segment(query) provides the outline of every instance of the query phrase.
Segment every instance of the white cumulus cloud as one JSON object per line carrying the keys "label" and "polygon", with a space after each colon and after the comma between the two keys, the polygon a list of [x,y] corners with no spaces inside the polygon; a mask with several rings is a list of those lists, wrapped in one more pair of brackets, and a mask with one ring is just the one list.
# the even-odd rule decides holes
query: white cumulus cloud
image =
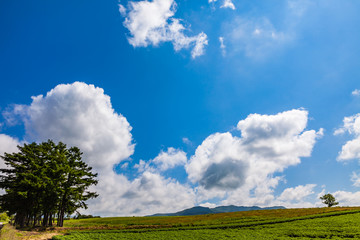
{"label": "white cumulus cloud", "polygon": [[188,36],[183,33],[187,30],[179,19],[173,17],[176,11],[176,2],[173,0],[155,0],[151,1],[143,0],[145,1],[129,2],[129,6],[127,10],[121,4],[119,7],[121,13],[126,16],[124,26],[129,30],[130,34],[128,40],[131,45],[135,47],[145,47],[149,45],[157,46],[163,42],[172,42],[174,46],[175,51],[192,47],[191,55],[194,58],[204,54],[204,47],[208,44],[207,35],[202,32],[195,36]]}
{"label": "white cumulus cloud", "polygon": [[134,145],[132,142],[131,127],[125,117],[115,112],[111,104],[110,97],[104,93],[103,89],[80,82],[76,82],[72,84],[60,84],[50,91],[45,96],[39,95],[32,98],[32,103],[24,109],[23,116],[25,123],[27,138],[38,141],[45,141],[50,138],[56,141],[61,141],[70,146],[77,146],[83,151],[86,161],[98,171],[113,169],[113,165],[133,154],[134,150]]}
{"label": "white cumulus cloud", "polygon": [[334,198],[335,196],[336,201],[338,201],[340,206],[359,206],[360,204],[360,191],[356,192],[338,191],[337,191],[333,193]]}
{"label": "white cumulus cloud", "polygon": [[241,133],[241,137],[234,136],[229,132],[212,134],[199,146],[187,165],[186,170],[191,181],[199,184],[200,199],[203,200],[216,196],[221,197],[226,193],[227,197],[223,202],[225,204],[234,204],[238,203],[251,205],[255,204],[266,205],[274,201],[273,190],[283,178],[279,176],[275,177],[272,175],[281,171],[290,166],[300,164],[300,157],[309,157],[317,138],[322,136],[322,131],[305,130],[308,118],[308,114],[307,110],[297,109],[273,115],[250,114],[246,119],[239,121],[237,128]]}
{"label": "white cumulus cloud", "polygon": [[306,185],[300,185],[294,188],[289,188],[285,189],[277,199],[278,200],[287,202],[290,201],[295,201],[300,202],[302,201],[308,196],[315,193],[313,189],[316,187],[316,184],[308,184]]}

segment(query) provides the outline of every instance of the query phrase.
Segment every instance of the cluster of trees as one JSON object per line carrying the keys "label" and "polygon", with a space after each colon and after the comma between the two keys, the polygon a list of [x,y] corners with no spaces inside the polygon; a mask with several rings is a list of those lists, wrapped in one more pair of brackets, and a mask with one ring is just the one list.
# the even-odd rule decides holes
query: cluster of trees
{"label": "cluster of trees", "polygon": [[15,214],[14,224],[21,227],[41,225],[45,227],[54,225],[56,219],[57,226],[63,226],[63,223],[65,214],[72,214],[79,208],[87,208],[86,200],[97,197],[97,194],[88,190],[91,185],[96,185],[98,181],[96,179],[97,174],[92,173],[92,168],[81,160],[82,152],[76,147],[67,148],[65,144],[60,142],[56,145],[53,141],[49,140],[47,142],[39,143],[24,144],[24,146],[18,146],[19,152],[10,154],[6,153],[1,157],[9,168],[4,169],[0,169],[0,188],[5,189],[5,194],[0,196],[0,207],[2,211],[6,211],[11,215]]}
{"label": "cluster of trees", "polygon": [[78,214],[73,218],[76,219],[81,219],[96,218],[102,218],[100,216],[86,215],[82,214]]}

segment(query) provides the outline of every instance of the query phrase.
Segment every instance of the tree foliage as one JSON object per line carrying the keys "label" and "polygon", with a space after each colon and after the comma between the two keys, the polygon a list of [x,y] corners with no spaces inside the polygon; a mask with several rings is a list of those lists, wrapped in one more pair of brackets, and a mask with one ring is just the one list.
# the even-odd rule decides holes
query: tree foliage
{"label": "tree foliage", "polygon": [[4,213],[0,213],[0,222],[4,222],[2,223],[7,222],[8,222],[10,218],[7,214],[6,212],[2,212]]}
{"label": "tree foliage", "polygon": [[339,204],[339,202],[336,202],[336,201],[335,197],[331,194],[326,194],[321,197],[320,198],[324,204],[325,204],[329,207],[331,207]]}
{"label": "tree foliage", "polygon": [[85,201],[98,196],[96,193],[88,190],[91,185],[96,185],[98,181],[96,179],[97,174],[91,172],[92,168],[81,160],[82,152],[76,147],[67,148],[65,144],[61,142],[57,144],[50,140],[46,142],[26,144],[23,146],[18,146],[19,152],[10,154],[6,153],[1,157],[9,168],[0,170],[0,188],[5,189],[5,194],[0,196],[0,206],[3,211],[7,211],[11,215],[15,214],[15,224],[21,226],[34,226],[41,223],[44,226],[52,226],[53,222],[57,219],[57,225],[62,227],[65,214],[72,214],[79,208],[87,208]]}

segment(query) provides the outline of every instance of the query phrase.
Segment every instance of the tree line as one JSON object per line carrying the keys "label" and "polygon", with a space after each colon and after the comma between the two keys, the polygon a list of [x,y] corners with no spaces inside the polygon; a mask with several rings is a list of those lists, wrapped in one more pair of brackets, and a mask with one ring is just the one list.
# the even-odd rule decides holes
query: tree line
{"label": "tree line", "polygon": [[62,228],[65,214],[72,214],[79,208],[87,208],[86,200],[97,197],[97,193],[89,191],[89,186],[97,184],[97,174],[92,172],[92,168],[81,160],[82,154],[79,148],[75,147],[67,148],[65,144],[61,142],[57,144],[50,140],[46,142],[26,144],[23,146],[18,146],[19,151],[16,153],[5,153],[1,156],[8,168],[0,169],[0,188],[5,189],[5,194],[0,196],[0,207],[2,211],[6,211],[11,215],[15,215],[14,220],[14,224],[21,227],[28,226],[52,226],[56,222],[58,226]]}

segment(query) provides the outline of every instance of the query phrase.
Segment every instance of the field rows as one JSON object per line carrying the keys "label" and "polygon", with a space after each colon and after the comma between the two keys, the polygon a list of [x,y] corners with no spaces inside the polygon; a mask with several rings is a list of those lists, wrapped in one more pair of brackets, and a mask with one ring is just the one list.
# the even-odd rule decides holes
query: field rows
{"label": "field rows", "polygon": [[[342,208],[335,208],[331,209],[307,209],[309,210],[297,209],[247,212],[181,217],[128,218],[87,219],[87,221],[82,220],[77,222],[72,220],[65,224],[81,226],[86,225],[88,230],[70,232],[69,235],[57,236],[53,238],[57,240],[114,239],[325,239],[352,239],[356,238],[360,239],[360,208],[354,208],[348,209]],[[100,230],[99,228],[104,227],[105,222],[111,225],[108,230]],[[169,224],[164,224],[166,219]]]}
{"label": "field rows", "polygon": [[84,230],[97,228],[102,229],[120,229],[149,228],[186,227],[193,227],[217,225],[246,224],[252,224],[262,222],[281,221],[299,218],[318,217],[324,216],[327,214],[345,214],[360,211],[360,208],[348,207],[350,208],[321,208],[299,209],[280,209],[276,210],[254,211],[243,212],[225,213],[205,215],[168,217],[124,217],[102,218],[97,218],[65,221],[64,226],[65,228],[74,229],[80,229]]}

